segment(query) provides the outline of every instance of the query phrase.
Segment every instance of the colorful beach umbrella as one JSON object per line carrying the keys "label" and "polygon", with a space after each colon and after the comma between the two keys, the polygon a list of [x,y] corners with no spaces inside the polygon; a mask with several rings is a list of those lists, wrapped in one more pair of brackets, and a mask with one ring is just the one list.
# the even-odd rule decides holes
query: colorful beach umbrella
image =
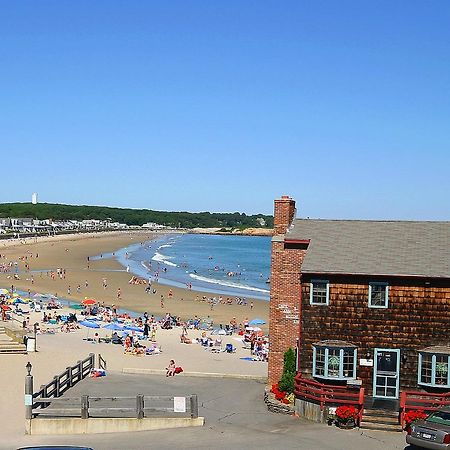
{"label": "colorful beach umbrella", "polygon": [[252,320],[249,323],[249,325],[263,325],[267,323],[262,319],[256,318]]}
{"label": "colorful beach umbrella", "polygon": [[88,328],[100,328],[100,325],[94,322],[86,320],[82,320],[84,321],[79,321],[78,324]]}
{"label": "colorful beach umbrella", "polygon": [[144,330],[138,327],[129,325],[126,325],[122,328],[125,330],[140,332],[144,332],[142,331]]}
{"label": "colorful beach umbrella", "polygon": [[123,331],[123,327],[122,326],[115,323],[110,323],[102,327],[105,329],[107,329],[117,331]]}
{"label": "colorful beach umbrella", "polygon": [[86,299],[82,301],[83,305],[85,305],[89,306],[93,305],[97,303],[96,300],[92,299]]}

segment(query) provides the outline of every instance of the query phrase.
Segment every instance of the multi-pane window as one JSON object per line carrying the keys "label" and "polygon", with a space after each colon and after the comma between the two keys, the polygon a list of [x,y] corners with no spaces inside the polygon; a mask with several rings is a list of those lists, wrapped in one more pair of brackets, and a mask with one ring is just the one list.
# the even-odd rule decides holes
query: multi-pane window
{"label": "multi-pane window", "polygon": [[437,387],[443,387],[447,388],[450,387],[450,375],[449,371],[450,361],[450,355],[446,354],[437,354],[426,352],[420,352],[419,357],[418,384],[427,385]]}
{"label": "multi-pane window", "polygon": [[315,372],[317,376],[324,376],[325,374],[325,351],[326,349],[322,347],[323,348],[320,347],[315,350]]}
{"label": "multi-pane window", "polygon": [[388,308],[388,284],[386,283],[374,282],[369,284],[369,307],[376,308]]}
{"label": "multi-pane window", "polygon": [[310,284],[310,303],[314,305],[328,305],[329,301],[329,282],[326,280],[312,280]]}
{"label": "multi-pane window", "polygon": [[356,348],[329,347],[323,346],[313,346],[313,376],[316,377],[328,379],[352,379],[356,378]]}

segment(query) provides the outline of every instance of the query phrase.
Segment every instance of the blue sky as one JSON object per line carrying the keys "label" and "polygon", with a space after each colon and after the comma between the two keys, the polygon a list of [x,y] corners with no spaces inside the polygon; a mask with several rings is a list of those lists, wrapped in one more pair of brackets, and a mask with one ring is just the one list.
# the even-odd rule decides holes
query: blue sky
{"label": "blue sky", "polygon": [[400,1],[204,1],[0,1],[0,146],[3,174],[0,202],[29,201],[33,191],[39,192],[39,201],[158,209],[162,210],[272,212],[273,199],[285,193],[295,197],[301,217],[450,220],[450,1]]}

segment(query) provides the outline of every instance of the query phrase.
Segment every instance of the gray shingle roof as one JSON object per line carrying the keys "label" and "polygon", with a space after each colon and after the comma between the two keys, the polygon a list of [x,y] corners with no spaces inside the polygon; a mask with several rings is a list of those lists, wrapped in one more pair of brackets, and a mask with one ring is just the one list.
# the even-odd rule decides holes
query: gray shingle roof
{"label": "gray shingle roof", "polygon": [[450,222],[385,221],[295,219],[292,228],[285,235],[286,241],[311,239],[301,272],[310,273],[335,273],[377,275],[406,275],[439,278],[450,278]]}

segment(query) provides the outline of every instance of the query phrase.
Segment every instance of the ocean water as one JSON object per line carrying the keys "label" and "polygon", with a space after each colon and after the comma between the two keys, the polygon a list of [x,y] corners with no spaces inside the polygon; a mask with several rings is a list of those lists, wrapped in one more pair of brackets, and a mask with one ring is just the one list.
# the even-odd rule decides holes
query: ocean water
{"label": "ocean water", "polygon": [[198,290],[230,296],[250,297],[269,300],[269,286],[267,282],[270,272],[270,237],[239,236],[187,234],[175,234],[162,237],[156,240],[143,243],[137,243],[116,252],[115,257],[125,267],[129,267],[130,272],[141,277],[154,280],[157,276],[160,283],[184,288],[191,284],[193,290]]}

